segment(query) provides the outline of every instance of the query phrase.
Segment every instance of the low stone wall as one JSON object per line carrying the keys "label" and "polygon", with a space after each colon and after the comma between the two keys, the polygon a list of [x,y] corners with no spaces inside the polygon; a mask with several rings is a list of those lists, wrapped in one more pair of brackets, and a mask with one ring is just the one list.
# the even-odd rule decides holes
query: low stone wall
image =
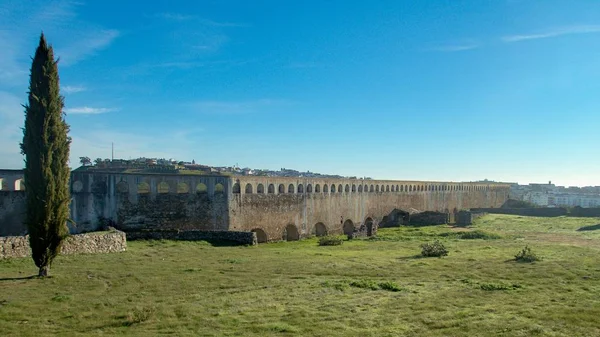
{"label": "low stone wall", "polygon": [[[125,233],[120,231],[109,231],[107,232],[95,232],[83,234],[72,235],[67,238],[62,246],[60,254],[91,254],[120,252],[125,251],[127,247]],[[25,236],[18,236],[0,237],[0,259],[9,258],[26,257],[31,256],[31,250],[29,244],[29,235]]]}
{"label": "low stone wall", "polygon": [[600,217],[600,208],[591,208],[575,207],[570,210],[569,216],[576,217]]}
{"label": "low stone wall", "polygon": [[540,217],[552,217],[565,216],[568,212],[566,208],[475,208],[470,211],[476,213],[505,214]]}
{"label": "low stone wall", "polygon": [[142,230],[138,231],[127,231],[127,238],[130,240],[172,240],[195,241],[226,241],[236,243],[242,245],[255,245],[258,243],[256,233],[254,232],[230,231],[214,231],[192,230]]}
{"label": "low stone wall", "polygon": [[418,213],[410,215],[410,225],[415,226],[422,226],[435,225],[446,224],[448,223],[449,215],[448,213],[440,212],[427,211],[425,212]]}
{"label": "low stone wall", "polygon": [[363,223],[361,226],[357,228],[355,227],[353,232],[348,234],[347,235],[348,239],[353,239],[361,237],[376,236],[378,226],[374,224],[372,226],[371,233],[369,233],[367,226]]}
{"label": "low stone wall", "polygon": [[487,214],[488,213],[480,212],[476,213],[470,211],[462,210],[458,212],[457,212],[455,216],[456,218],[456,226],[470,226],[474,220]]}

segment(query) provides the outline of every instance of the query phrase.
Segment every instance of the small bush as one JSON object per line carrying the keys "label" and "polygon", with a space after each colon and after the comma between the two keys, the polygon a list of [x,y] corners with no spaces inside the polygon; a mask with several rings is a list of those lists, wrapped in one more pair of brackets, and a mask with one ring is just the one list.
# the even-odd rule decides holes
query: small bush
{"label": "small bush", "polygon": [[324,236],[319,239],[319,243],[318,241],[319,246],[334,246],[341,245],[343,242],[344,241],[340,238],[332,236]]}
{"label": "small bush", "polygon": [[151,319],[155,312],[155,309],[152,307],[146,307],[142,308],[135,308],[132,312],[128,313],[126,325],[130,325],[144,322],[150,319]]}
{"label": "small bush", "polygon": [[468,231],[459,233],[457,236],[460,239],[467,239],[465,240],[473,239],[477,239],[490,240],[502,238],[499,235],[482,231],[476,230],[474,231]]}
{"label": "small bush", "polygon": [[501,283],[483,283],[481,284],[480,285],[480,289],[487,291],[495,291],[512,290],[516,289],[521,288],[521,285],[517,284],[512,284],[512,285]]}
{"label": "small bush", "polygon": [[325,287],[327,287],[332,288],[340,291],[344,291],[348,288],[348,284],[347,283],[339,282],[334,282],[326,281],[321,284]]}
{"label": "small bush", "polygon": [[383,290],[391,291],[396,292],[404,290],[405,289],[401,287],[394,282],[390,281],[384,281],[386,282],[381,282],[379,283],[379,287]]}
{"label": "small bush", "polygon": [[378,284],[376,282],[368,280],[360,280],[358,281],[354,281],[350,282],[349,286],[360,288],[374,290],[379,290],[380,288]]}
{"label": "small bush", "polygon": [[422,250],[421,255],[424,257],[438,257],[447,256],[448,252],[444,245],[439,241],[436,240],[435,242],[431,243],[426,243],[422,245],[421,246]]}
{"label": "small bush", "polygon": [[515,260],[518,262],[524,262],[529,263],[537,261],[541,261],[541,258],[536,255],[528,246],[524,246],[526,247],[522,250],[516,255],[515,256]]}

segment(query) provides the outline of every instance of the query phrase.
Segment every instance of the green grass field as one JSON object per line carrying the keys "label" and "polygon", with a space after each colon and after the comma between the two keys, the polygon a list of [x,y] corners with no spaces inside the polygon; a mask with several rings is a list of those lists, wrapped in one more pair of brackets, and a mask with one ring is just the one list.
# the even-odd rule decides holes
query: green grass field
{"label": "green grass field", "polygon": [[[542,218],[489,215],[476,221],[472,229],[489,234],[490,239],[462,239],[461,230],[446,226],[381,229],[376,239],[348,241],[339,246],[319,247],[316,239],[260,245],[256,247],[216,247],[204,242],[174,242],[168,241],[130,242],[128,252],[103,255],[59,256],[51,270],[52,277],[45,279],[25,279],[38,272],[30,259],[0,260],[0,336],[83,335],[270,336],[600,336],[600,232],[599,219],[567,218]],[[444,258],[419,258],[421,244],[440,239],[450,252]],[[516,263],[513,258],[527,244],[544,260],[534,263]]]}

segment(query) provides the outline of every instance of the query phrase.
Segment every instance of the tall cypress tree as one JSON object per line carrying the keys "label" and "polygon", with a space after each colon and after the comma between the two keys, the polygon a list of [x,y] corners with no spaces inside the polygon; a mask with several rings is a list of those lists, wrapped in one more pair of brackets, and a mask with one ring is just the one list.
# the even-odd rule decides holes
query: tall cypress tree
{"label": "tall cypress tree", "polygon": [[58,253],[63,240],[69,233],[66,223],[69,217],[69,208],[70,196],[68,184],[70,172],[68,162],[71,138],[67,136],[70,126],[65,122],[63,113],[64,101],[59,92],[59,80],[57,63],[54,59],[52,47],[48,45],[42,32],[31,67],[28,103],[25,107],[25,125],[23,131],[24,135],[20,150],[25,156],[24,182],[27,197],[26,204],[26,224],[28,228],[32,257],[39,270],[39,276],[45,277],[53,260]]}

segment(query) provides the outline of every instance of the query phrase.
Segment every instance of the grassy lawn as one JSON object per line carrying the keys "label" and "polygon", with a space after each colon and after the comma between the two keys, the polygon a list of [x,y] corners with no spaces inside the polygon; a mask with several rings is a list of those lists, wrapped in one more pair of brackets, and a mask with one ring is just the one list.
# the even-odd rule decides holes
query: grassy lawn
{"label": "grassy lawn", "polygon": [[[541,218],[500,215],[488,215],[476,221],[472,229],[496,235],[496,239],[461,239],[461,231],[447,226],[381,229],[376,239],[345,242],[340,246],[318,247],[316,239],[260,245],[256,247],[215,247],[205,242],[174,242],[168,241],[130,242],[128,252],[100,255],[59,256],[48,279],[23,279],[38,272],[30,259],[0,260],[0,332],[1,336],[84,335],[116,335],[263,336],[267,335],[340,336],[600,336],[600,233],[599,218]],[[444,258],[419,258],[420,244],[440,239],[450,252]],[[527,244],[544,260],[534,263],[517,263],[511,260]]]}

